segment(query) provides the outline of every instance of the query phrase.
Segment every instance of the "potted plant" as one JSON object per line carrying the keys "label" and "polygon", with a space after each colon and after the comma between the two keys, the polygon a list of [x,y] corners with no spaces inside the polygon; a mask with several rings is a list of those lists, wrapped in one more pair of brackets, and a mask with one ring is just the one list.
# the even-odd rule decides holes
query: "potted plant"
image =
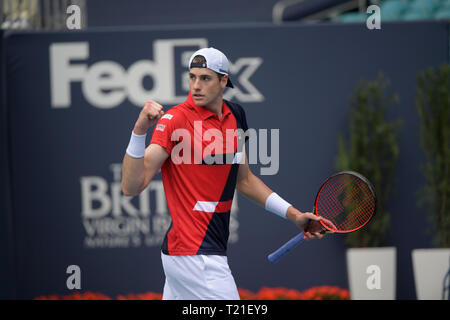
{"label": "potted plant", "polygon": [[390,215],[386,207],[392,188],[394,172],[399,154],[399,148],[397,142],[400,120],[393,121],[388,119],[386,114],[389,106],[398,101],[398,95],[386,92],[390,82],[381,72],[377,79],[372,81],[361,80],[356,88],[351,102],[349,114],[349,131],[347,135],[348,142],[346,143],[343,134],[338,135],[338,152],[336,160],[336,167],[338,171],[349,170],[359,172],[372,182],[377,196],[377,210],[374,217],[370,223],[362,229],[346,236],[346,242],[351,248],[347,250],[347,266],[350,290],[352,299],[395,299],[396,263],[396,247],[381,247],[389,231]]}
{"label": "potted plant", "polygon": [[420,119],[420,139],[421,145],[426,155],[426,161],[422,166],[422,170],[426,183],[419,195],[419,204],[427,208],[430,225],[429,233],[432,237],[432,242],[435,248],[429,249],[414,249],[412,255],[417,299],[443,299],[443,291],[444,279],[450,268],[450,68],[449,64],[443,64],[442,66],[428,69],[423,72],[419,73],[417,86],[416,105]]}

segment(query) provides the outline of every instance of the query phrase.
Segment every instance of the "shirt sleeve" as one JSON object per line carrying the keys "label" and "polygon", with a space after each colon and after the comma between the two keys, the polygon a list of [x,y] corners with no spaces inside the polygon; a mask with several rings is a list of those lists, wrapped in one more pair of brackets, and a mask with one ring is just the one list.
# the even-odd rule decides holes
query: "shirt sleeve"
{"label": "shirt sleeve", "polygon": [[162,116],[154,127],[152,136],[150,144],[154,143],[159,145],[163,147],[167,152],[170,155],[173,148],[178,142],[171,139],[174,131],[178,128],[182,128],[185,122],[183,114],[169,110],[169,111]]}

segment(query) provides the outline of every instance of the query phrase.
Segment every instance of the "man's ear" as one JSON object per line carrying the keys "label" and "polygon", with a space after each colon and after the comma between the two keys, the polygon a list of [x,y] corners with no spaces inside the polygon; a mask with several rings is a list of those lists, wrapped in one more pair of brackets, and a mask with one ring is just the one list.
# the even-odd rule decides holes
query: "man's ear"
{"label": "man's ear", "polygon": [[221,86],[223,90],[226,86],[228,81],[228,75],[222,75],[221,80]]}

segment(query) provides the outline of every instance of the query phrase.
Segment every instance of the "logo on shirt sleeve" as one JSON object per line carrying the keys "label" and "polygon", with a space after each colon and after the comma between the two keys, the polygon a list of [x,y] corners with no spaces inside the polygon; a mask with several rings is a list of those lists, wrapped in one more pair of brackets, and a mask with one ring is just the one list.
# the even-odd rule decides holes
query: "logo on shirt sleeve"
{"label": "logo on shirt sleeve", "polygon": [[171,120],[173,116],[172,114],[166,114],[162,116],[161,119],[166,119]]}
{"label": "logo on shirt sleeve", "polygon": [[162,131],[163,132],[164,131],[166,126],[162,124],[158,124],[156,127],[156,130]]}

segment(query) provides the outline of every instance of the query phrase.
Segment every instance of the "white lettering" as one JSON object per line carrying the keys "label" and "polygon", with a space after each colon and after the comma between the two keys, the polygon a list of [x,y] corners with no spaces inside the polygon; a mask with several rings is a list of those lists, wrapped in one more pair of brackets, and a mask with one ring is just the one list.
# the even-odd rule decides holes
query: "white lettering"
{"label": "white lettering", "polygon": [[81,10],[79,6],[77,5],[70,5],[69,7],[68,5],[66,12],[67,14],[71,14],[66,20],[66,25],[69,30],[77,29],[81,29]]}
{"label": "white lettering", "polygon": [[[132,197],[126,196],[121,193],[120,177],[122,169],[120,163],[109,165],[114,178],[112,182],[100,176],[86,176],[80,178],[81,194],[81,222],[85,230],[84,247],[89,248],[121,248],[138,247],[142,245],[149,246],[160,246],[170,224],[171,220],[164,191],[162,180],[152,180],[148,186],[138,196]],[[238,232],[239,224],[237,220],[238,203],[236,193],[231,208],[229,244],[239,241]]]}
{"label": "white lettering", "polygon": [[201,307],[194,306],[191,304],[188,305],[190,306],[183,307],[182,314],[185,315],[209,315],[209,317],[213,318],[217,307],[205,307],[199,306]]}
{"label": "white lettering", "polygon": [[126,85],[125,76],[126,72],[121,65],[110,61],[102,61],[104,62],[99,62],[93,65],[86,74],[82,83],[82,87],[83,93],[87,101],[92,105],[99,108],[112,108],[122,103],[126,97],[126,92],[123,87]]}
{"label": "white lettering", "polygon": [[381,11],[379,6],[377,5],[371,5],[367,8],[367,12],[368,14],[373,13],[372,15],[368,17],[366,21],[366,25],[369,30],[377,29],[381,29]]}
{"label": "white lettering", "polygon": [[371,265],[367,267],[366,272],[366,273],[371,275],[367,278],[366,285],[369,290],[380,289],[381,289],[381,269],[379,266],[375,265]]}
{"label": "white lettering", "polygon": [[[162,104],[175,104],[184,102],[188,89],[184,84],[180,87],[185,92],[181,95],[176,94],[176,83],[180,80],[186,82],[186,72],[175,74],[176,52],[175,48],[184,46],[201,48],[209,46],[206,38],[189,38],[187,39],[177,39],[155,40],[153,44],[153,60],[144,59],[135,61],[127,70],[119,63],[114,61],[97,61],[89,66],[84,62],[78,60],[86,60],[90,58],[90,42],[52,43],[49,48],[51,92],[51,108],[71,108],[72,100],[71,84],[75,82],[81,82],[82,93],[88,103],[96,108],[107,109],[117,107],[127,99],[136,106],[141,107],[146,100],[156,100]],[[235,98],[243,102],[259,102],[264,100],[263,96],[250,81],[250,78],[262,63],[262,59],[258,57],[251,57],[247,58],[239,58],[234,64],[230,61],[230,75],[239,74],[233,84],[240,84],[232,90],[227,90],[224,95],[225,99]],[[181,52],[181,65],[187,65],[188,53],[193,53],[190,51]],[[147,76],[152,79],[152,87],[147,89],[144,85],[144,80]]]}
{"label": "white lettering", "polygon": [[[194,121],[194,135],[193,139],[194,153],[193,151],[194,164],[201,164],[203,160],[205,164],[243,164],[245,159],[244,154],[244,145],[245,137],[249,137],[249,153],[248,164],[258,164],[258,157],[261,164],[267,166],[260,168],[260,175],[274,175],[278,173],[279,169],[279,129],[271,129],[270,155],[269,156],[268,129],[259,129],[258,133],[255,129],[250,128],[245,132],[241,129],[226,129],[225,138],[220,130],[213,128],[203,131],[202,121]],[[182,136],[182,142],[177,143],[172,149],[171,154],[171,159],[174,164],[191,164],[192,155],[191,151],[191,134],[187,129],[179,128],[173,131],[171,137],[171,141],[179,141]],[[237,149],[235,149],[235,137],[238,137],[237,142]],[[212,141],[203,148],[203,143]],[[224,157],[224,142],[225,144],[225,160]]]}
{"label": "white lettering", "polygon": [[265,129],[260,129],[259,132],[260,139],[259,140],[259,157],[261,164],[266,165],[270,164],[270,167],[261,167],[261,175],[274,175],[278,173],[279,167],[279,129],[271,129],[271,153],[269,158],[267,151],[268,151],[267,130]]}
{"label": "white lettering", "polygon": [[171,141],[179,141],[182,136],[182,141],[175,145],[172,149],[171,154],[171,158],[174,164],[180,164],[182,163],[187,164],[191,164],[191,147],[190,136],[191,138],[190,132],[186,129],[182,128],[178,128],[173,131],[171,137]]}
{"label": "white lettering", "polygon": [[[108,214],[111,210],[111,206],[112,206],[110,198],[107,194],[108,189],[108,185],[106,180],[100,177],[81,177],[80,181],[81,183],[82,209],[82,216],[88,218],[99,218],[104,216]],[[93,207],[95,202],[101,205],[96,208]]]}
{"label": "white lettering", "polygon": [[71,104],[71,91],[70,86],[71,82],[79,81],[83,81],[87,72],[87,65],[81,64],[71,65],[69,61],[74,60],[88,59],[89,55],[89,44],[86,42],[75,42],[71,43],[58,43],[50,45],[50,70],[51,92],[51,104],[53,108],[68,108]]}
{"label": "white lettering", "polygon": [[203,152],[204,154],[203,158],[206,164],[223,164],[223,138],[222,133],[219,129],[212,128],[205,131],[203,138],[205,141],[209,141],[214,140],[204,148]]}
{"label": "white lettering", "polygon": [[79,266],[75,265],[71,265],[67,267],[66,272],[68,274],[72,274],[67,278],[66,282],[66,285],[69,290],[77,289],[81,289],[81,270]]}

